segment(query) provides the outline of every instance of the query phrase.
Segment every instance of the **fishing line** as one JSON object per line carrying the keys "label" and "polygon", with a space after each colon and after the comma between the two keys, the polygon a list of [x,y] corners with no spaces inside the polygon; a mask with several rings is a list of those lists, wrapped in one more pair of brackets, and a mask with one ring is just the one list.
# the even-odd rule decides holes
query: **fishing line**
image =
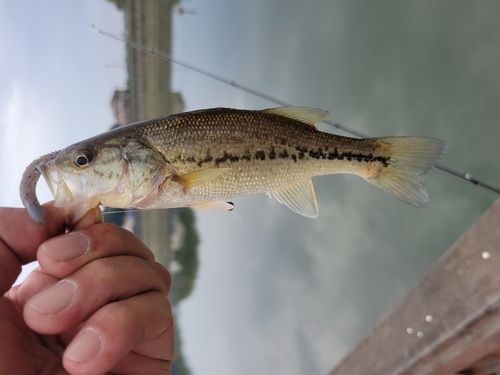
{"label": "fishing line", "polygon": [[238,216],[236,214],[234,211],[234,210],[229,211],[232,213],[237,220],[239,220],[239,221],[241,225],[241,227],[244,227],[243,220]]}
{"label": "fishing line", "polygon": [[135,208],[120,209],[115,211],[107,211],[108,206],[100,206],[101,210],[102,210],[103,214],[107,215],[114,214],[125,214],[129,212],[133,212],[142,211],[142,210]]}
{"label": "fishing line", "polygon": [[[167,54],[131,41],[125,37],[120,37],[102,30],[93,25],[91,29],[96,32],[110,38],[121,42],[133,48],[153,55],[161,59],[165,60],[221,82],[281,106],[293,106],[292,104],[270,95],[247,86],[240,84],[235,81],[182,61],[175,58]],[[500,189],[476,179],[469,173],[461,173],[437,163],[433,168],[479,187],[500,195]],[[367,135],[349,128],[345,127],[338,123],[325,118],[322,122],[356,137],[361,138],[370,138]]]}

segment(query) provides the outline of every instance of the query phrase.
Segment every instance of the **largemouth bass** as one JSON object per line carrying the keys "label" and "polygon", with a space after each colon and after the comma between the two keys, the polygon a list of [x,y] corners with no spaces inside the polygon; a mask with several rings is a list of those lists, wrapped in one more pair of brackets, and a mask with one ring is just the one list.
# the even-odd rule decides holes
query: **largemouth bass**
{"label": "largemouth bass", "polygon": [[296,212],[310,218],[318,217],[318,207],[311,178],[315,176],[342,173],[355,174],[397,198],[418,207],[424,207],[428,200],[425,183],[425,174],[443,155],[447,143],[439,139],[411,137],[390,137],[363,139],[348,138],[318,131],[314,125],[329,116],[328,112],[318,109],[295,107],[283,107],[256,111],[219,108],[194,111],[136,123],[121,127],[75,144],[34,161],[27,169],[21,183],[21,197],[33,220],[42,224],[46,219],[36,197],[35,189],[40,173],[44,176],[55,199],[55,205],[61,209],[71,224],[83,217],[87,211],[100,204],[117,208],[137,208],[141,209],[191,207],[212,210],[230,210],[233,206],[228,200],[236,197],[266,192]]}

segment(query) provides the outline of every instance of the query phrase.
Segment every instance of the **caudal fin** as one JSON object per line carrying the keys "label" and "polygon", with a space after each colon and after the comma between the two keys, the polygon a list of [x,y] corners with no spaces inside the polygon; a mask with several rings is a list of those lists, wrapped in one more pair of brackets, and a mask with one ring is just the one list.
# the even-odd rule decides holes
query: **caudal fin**
{"label": "caudal fin", "polygon": [[403,137],[385,137],[379,139],[386,144],[390,145],[391,153],[387,166],[382,168],[376,177],[365,179],[369,182],[390,194],[400,200],[418,207],[425,207],[429,199],[428,196],[425,183],[425,176],[428,170],[432,168],[443,155],[447,147],[446,142],[433,138]]}

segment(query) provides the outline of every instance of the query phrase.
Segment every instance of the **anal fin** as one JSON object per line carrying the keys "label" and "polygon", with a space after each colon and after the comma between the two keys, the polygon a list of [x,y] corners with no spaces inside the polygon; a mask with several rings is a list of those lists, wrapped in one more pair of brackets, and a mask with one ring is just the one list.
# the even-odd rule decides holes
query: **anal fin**
{"label": "anal fin", "polygon": [[313,184],[311,179],[288,186],[277,191],[270,192],[270,194],[280,202],[288,207],[293,211],[308,218],[316,218],[318,215],[318,208]]}

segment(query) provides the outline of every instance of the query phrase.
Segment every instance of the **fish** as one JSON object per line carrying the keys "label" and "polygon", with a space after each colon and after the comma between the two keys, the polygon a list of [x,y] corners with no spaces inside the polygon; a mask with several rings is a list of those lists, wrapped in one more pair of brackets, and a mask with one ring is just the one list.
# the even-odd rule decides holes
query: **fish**
{"label": "fish", "polygon": [[22,178],[20,189],[21,198],[31,218],[42,225],[47,219],[36,197],[35,187],[41,173],[55,198],[54,205],[62,211],[69,224],[76,222],[97,205],[119,208],[154,209],[163,208],[190,207],[208,210],[232,210],[234,206],[229,200],[237,197],[266,193],[295,212],[309,218],[318,217],[318,206],[311,177],[333,174],[354,174],[402,201],[418,207],[426,206],[428,199],[425,182],[425,174],[444,154],[447,143],[440,139],[421,137],[386,137],[361,139],[345,137],[320,131],[316,128],[316,124],[329,116],[329,112],[320,109],[303,107],[281,107],[261,110],[247,110],[227,108],[215,108],[192,111],[126,125],[77,143],[35,160],[27,169]]}

